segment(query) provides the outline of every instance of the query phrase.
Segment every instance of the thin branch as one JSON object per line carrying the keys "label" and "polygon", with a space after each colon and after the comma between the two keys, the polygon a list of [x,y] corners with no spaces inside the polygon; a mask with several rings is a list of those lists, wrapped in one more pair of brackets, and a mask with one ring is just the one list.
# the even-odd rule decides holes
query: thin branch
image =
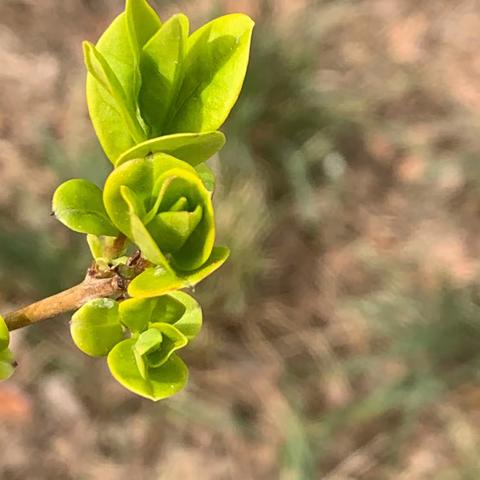
{"label": "thin branch", "polygon": [[81,283],[67,290],[39,301],[23,308],[6,314],[4,318],[8,328],[10,331],[24,327],[77,309],[90,300],[97,298],[107,298],[105,297],[117,298],[126,292],[127,282],[119,275],[110,276],[109,278],[97,278],[87,275],[87,278]]}

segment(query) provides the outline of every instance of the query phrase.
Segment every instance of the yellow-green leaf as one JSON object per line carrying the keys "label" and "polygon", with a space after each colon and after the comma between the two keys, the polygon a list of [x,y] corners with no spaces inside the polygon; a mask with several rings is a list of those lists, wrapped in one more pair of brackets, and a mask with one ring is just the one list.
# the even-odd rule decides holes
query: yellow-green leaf
{"label": "yellow-green leaf", "polygon": [[52,209],[57,219],[69,228],[77,232],[98,235],[114,236],[119,233],[110,220],[103,204],[102,192],[95,184],[83,179],[72,179],[61,184],[57,189],[54,194],[52,202]]}
{"label": "yellow-green leaf", "polygon": [[158,153],[165,153],[184,161],[193,166],[196,166],[206,161],[216,153],[221,150],[225,143],[225,137],[223,133],[216,131],[214,132],[192,133],[185,133],[168,135],[151,139],[137,145],[133,147],[120,156],[116,163],[117,167],[129,160],[146,157]]}
{"label": "yellow-green leaf", "polygon": [[183,132],[198,132],[216,130],[223,124],[239,96],[246,72],[248,62],[251,38],[254,22],[247,16],[243,14],[230,14],[213,20],[196,31],[189,37],[187,53],[185,60],[184,79],[170,120],[164,130],[164,134]]}
{"label": "yellow-green leaf", "polygon": [[0,351],[6,349],[8,346],[10,337],[8,328],[3,317],[0,314]]}
{"label": "yellow-green leaf", "polygon": [[220,267],[225,262],[229,255],[229,250],[225,247],[214,247],[211,256],[204,265],[196,270],[184,274],[177,272],[170,272],[159,266],[148,269],[133,279],[128,288],[128,293],[133,297],[143,298],[150,297],[154,297],[180,289],[192,287],[201,281]]}
{"label": "yellow-green leaf", "polygon": [[188,34],[189,24],[187,17],[181,13],[170,18],[144,46],[140,59],[140,68],[142,80],[139,96],[139,105],[145,122],[149,125],[151,137],[161,135],[171,107],[176,98],[181,83],[186,44]]}
{"label": "yellow-green leaf", "polygon": [[120,322],[118,310],[118,303],[113,300],[105,298],[93,300],[85,304],[72,316],[70,328],[72,338],[76,346],[83,352],[91,356],[106,356],[112,348],[124,338],[123,329]]}
{"label": "yellow-green leaf", "polygon": [[109,354],[107,360],[110,371],[115,379],[123,386],[129,390],[139,395],[152,400],[157,401],[171,396],[183,389],[188,380],[188,370],[185,364],[178,356],[174,354],[163,364],[159,367],[155,368],[149,368],[144,379],[138,367],[134,352],[135,339],[129,339],[121,342],[115,346]]}

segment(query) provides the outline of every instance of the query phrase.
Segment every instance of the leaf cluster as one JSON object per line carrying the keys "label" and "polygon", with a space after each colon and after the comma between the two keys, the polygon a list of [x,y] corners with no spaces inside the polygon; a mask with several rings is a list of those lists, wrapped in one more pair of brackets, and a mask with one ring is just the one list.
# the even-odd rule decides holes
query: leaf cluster
{"label": "leaf cluster", "polygon": [[[107,356],[110,372],[123,385],[141,396],[156,400],[169,396],[181,389],[187,381],[187,368],[175,352],[187,345],[199,332],[202,321],[201,308],[191,297],[179,290],[193,286],[218,269],[230,255],[227,247],[215,246],[215,224],[212,198],[215,187],[215,176],[205,162],[223,147],[226,137],[219,131],[239,96],[247,69],[253,21],[244,14],[232,14],[216,18],[190,34],[189,19],[183,14],[175,15],[163,23],[146,0],[126,0],[125,10],[114,20],[95,45],[85,41],[83,46],[87,75],[86,90],[89,113],[100,143],[113,168],[102,188],[84,179],[71,179],[59,186],[53,197],[53,211],[57,219],[74,231],[85,234],[98,271],[123,273],[129,283],[127,298],[91,300],[72,316],[71,333],[75,344],[90,356]],[[146,268],[135,276],[127,265],[137,250]]]}
{"label": "leaf cluster", "polygon": [[199,304],[189,295],[179,290],[162,296],[149,298],[131,298],[120,302],[105,298],[93,300],[84,305],[72,316],[71,327],[71,335],[78,348],[88,355],[96,357],[107,357],[108,366],[114,378],[126,388],[140,395],[153,400],[159,400],[174,394],[184,387],[188,377],[187,367],[176,352],[185,346],[198,335],[202,324],[202,313]]}

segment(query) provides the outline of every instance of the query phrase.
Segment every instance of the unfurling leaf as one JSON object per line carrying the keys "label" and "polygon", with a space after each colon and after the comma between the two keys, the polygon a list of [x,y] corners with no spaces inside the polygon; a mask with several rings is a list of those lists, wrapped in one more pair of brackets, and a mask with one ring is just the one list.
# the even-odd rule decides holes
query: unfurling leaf
{"label": "unfurling leaf", "polygon": [[113,236],[119,233],[110,220],[103,205],[102,192],[97,186],[87,180],[79,179],[72,179],[60,185],[55,192],[53,197],[52,206],[53,211],[58,220],[71,229],[77,232],[98,235],[102,235]]}
{"label": "unfurling leaf", "polygon": [[120,319],[122,323],[133,332],[142,332],[148,329],[152,325],[160,322],[172,325],[179,331],[189,340],[194,339],[201,329],[202,321],[202,312],[199,304],[189,295],[183,292],[171,292],[170,294],[152,298],[131,298],[120,303],[119,309]]}
{"label": "unfurling leaf", "polygon": [[143,378],[148,379],[149,371],[152,368],[157,368],[162,366],[171,357],[174,352],[187,345],[188,339],[173,326],[165,323],[157,323],[152,325],[149,329],[139,335],[134,346],[134,353],[136,360],[137,366]]}
{"label": "unfurling leaf", "polygon": [[138,366],[134,350],[136,342],[136,339],[129,339],[121,342],[115,346],[109,354],[107,359],[109,368],[114,378],[127,389],[139,395],[155,401],[169,397],[183,389],[187,382],[188,378],[188,369],[182,360],[177,355],[172,354],[168,360],[159,367],[148,367],[144,377]]}
{"label": "unfurling leaf", "polygon": [[198,269],[208,260],[213,248],[215,233],[211,196],[194,168],[187,163],[165,154],[156,154],[151,158],[130,160],[113,171],[106,181],[104,192],[104,201],[106,209],[115,226],[138,246],[147,260],[162,266],[169,273],[175,270],[188,271]]}

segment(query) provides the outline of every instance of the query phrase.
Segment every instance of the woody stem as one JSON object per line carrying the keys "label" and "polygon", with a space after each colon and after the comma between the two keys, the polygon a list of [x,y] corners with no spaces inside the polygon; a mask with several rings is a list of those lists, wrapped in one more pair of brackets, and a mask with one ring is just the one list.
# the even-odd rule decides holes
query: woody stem
{"label": "woody stem", "polygon": [[71,288],[22,308],[11,312],[5,315],[5,321],[10,331],[34,324],[41,321],[52,318],[64,313],[70,312],[79,308],[87,302],[96,298],[117,298],[126,292],[127,283],[120,275],[116,274],[107,278],[98,278],[88,275],[84,281],[77,285]]}

